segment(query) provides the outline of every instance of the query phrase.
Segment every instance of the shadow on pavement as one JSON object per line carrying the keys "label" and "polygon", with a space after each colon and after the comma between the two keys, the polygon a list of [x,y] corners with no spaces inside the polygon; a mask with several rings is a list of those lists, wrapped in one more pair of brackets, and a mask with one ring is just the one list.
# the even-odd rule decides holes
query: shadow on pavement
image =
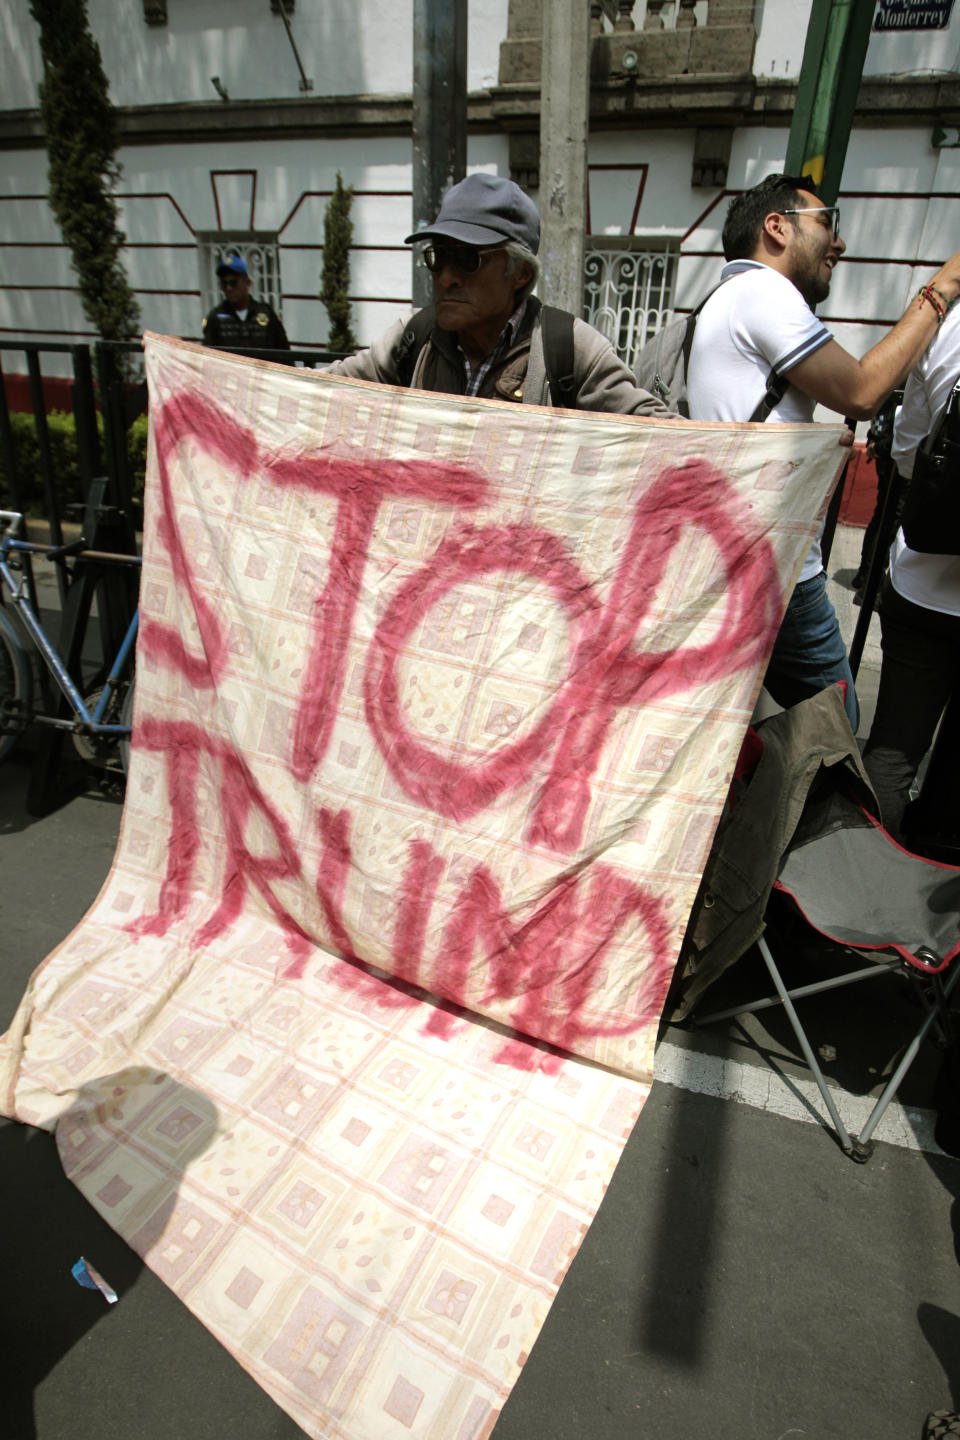
{"label": "shadow on pavement", "polygon": [[[2,1440],[169,1440],[171,1436],[239,1440],[300,1440],[304,1434],[98,1214],[66,1176],[52,1134],[0,1120],[0,1224],[3,1295],[0,1325]],[[218,1121],[215,1109],[205,1097],[163,1075],[138,1069],[135,1081],[162,1096],[162,1111],[151,1101],[143,1113],[169,1115],[186,1107],[202,1121],[197,1127],[162,1132],[174,1141],[183,1132],[176,1163],[184,1164],[208,1144]],[[118,1302],[110,1306],[99,1292],[81,1288],[70,1271],[82,1254],[118,1293]],[[71,1116],[80,1124],[112,1088],[134,1078],[120,1074],[102,1079],[83,1092]],[[156,1244],[177,1202],[174,1188],[141,1228]],[[60,1120],[61,1149],[71,1143],[69,1115]],[[76,1168],[79,1179],[88,1167],[80,1160]],[[114,1184],[105,1204],[124,1187]]]}
{"label": "shadow on pavement", "polygon": [[[205,1096],[164,1074],[139,1067],[133,1072],[117,1072],[83,1086],[75,1102],[58,1121],[56,1136],[8,1121],[0,1125],[0,1171],[5,1177],[1,1214],[6,1253],[3,1355],[10,1368],[4,1391],[7,1419],[4,1440],[34,1440],[33,1391],[95,1323],[115,1320],[114,1309],[99,1292],[82,1288],[72,1275],[72,1266],[83,1255],[120,1296],[131,1289],[144,1263],[114,1232],[69,1180],[71,1167],[80,1181],[89,1168],[87,1152],[92,1149],[98,1160],[111,1149],[110,1120],[103,1120],[113,1097],[139,1095],[123,1122],[124,1131],[137,1127],[141,1116],[163,1106],[163,1113],[188,1112],[194,1121],[177,1153],[177,1167],[183,1168],[209,1145],[217,1130],[217,1110]],[[174,1188],[150,1215],[150,1233],[161,1236],[175,1207],[178,1192]],[[157,1184],[166,1188],[170,1182],[158,1169]]]}
{"label": "shadow on pavement", "polygon": [[67,745],[63,746],[61,761],[54,773],[54,783],[48,788],[43,805],[32,803],[30,798],[32,774],[36,759],[36,750],[30,746],[20,742],[2,762],[3,787],[0,808],[0,835],[11,835],[24,832],[81,797],[89,798],[120,810],[124,799],[124,779],[112,772],[98,770],[84,761]]}
{"label": "shadow on pavement", "polygon": [[6,1373],[3,1385],[4,1433],[8,1440],[32,1440],[37,1434],[34,1421],[33,1398],[36,1387],[93,1326],[111,1321],[108,1304],[99,1292],[84,1289],[74,1280],[70,1269],[83,1254],[122,1297],[132,1286],[142,1268],[142,1262],[93,1210],[64,1176],[53,1135],[7,1121],[0,1122],[0,1172],[4,1176],[2,1198],[3,1297],[0,1348]]}
{"label": "shadow on pavement", "polygon": [[[952,1408],[960,1412],[960,1313],[933,1303],[925,1303],[918,1306],[917,1315],[919,1326],[931,1349],[940,1362],[950,1391]],[[960,1267],[960,1160],[927,1153],[925,1158],[930,1168],[948,1193],[953,1195],[951,1214],[954,1261]],[[934,1408],[944,1408],[939,1402]]]}
{"label": "shadow on pavement", "polygon": [[[952,1393],[952,1409],[960,1411],[960,1316],[933,1304],[921,1304],[917,1311],[919,1325],[931,1348],[939,1360]],[[944,1408],[938,1404],[935,1408]]]}

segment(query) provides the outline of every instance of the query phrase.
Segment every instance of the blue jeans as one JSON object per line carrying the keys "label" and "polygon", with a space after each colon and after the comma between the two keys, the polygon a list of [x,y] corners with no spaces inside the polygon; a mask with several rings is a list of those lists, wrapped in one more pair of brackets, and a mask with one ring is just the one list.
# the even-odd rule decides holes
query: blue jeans
{"label": "blue jeans", "polygon": [[846,683],[845,709],[854,734],[859,726],[859,706],[845,646],[834,609],[827,595],[825,573],[821,573],[808,580],[798,583],[792,594],[776,640],[764,681],[765,687],[778,704],[787,708],[839,681]]}

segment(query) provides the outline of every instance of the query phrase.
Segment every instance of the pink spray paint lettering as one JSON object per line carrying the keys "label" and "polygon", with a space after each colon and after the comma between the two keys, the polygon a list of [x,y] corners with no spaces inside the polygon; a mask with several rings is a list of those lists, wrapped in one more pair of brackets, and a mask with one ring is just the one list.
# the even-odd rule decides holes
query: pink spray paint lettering
{"label": "pink spray paint lettering", "polygon": [[[559,885],[529,919],[516,926],[505,908],[495,879],[478,865],[453,903],[440,961],[430,972],[423,968],[423,939],[444,862],[424,841],[411,842],[393,939],[394,975],[407,986],[385,993],[382,980],[368,986],[363,969],[340,969],[342,983],[377,994],[380,1004],[411,1004],[410,984],[462,1005],[470,999],[472,965],[489,966],[488,997],[511,1001],[511,1021],[517,1030],[567,1049],[582,1035],[609,1033],[610,1018],[590,1018],[586,1009],[608,945],[622,927],[638,916],[646,932],[652,963],[640,1010],[613,1024],[613,1029],[632,1030],[659,1012],[670,971],[666,930],[657,900],[603,867]],[[191,725],[145,719],[137,726],[137,747],[161,753],[164,759],[171,805],[181,804],[158,911],[129,925],[131,935],[163,934],[188,912],[202,840],[198,818],[189,799],[203,758],[216,774],[227,837],[227,862],[220,904],[194,935],[193,943],[201,948],[225,932],[240,911],[248,885],[262,897],[285,937],[291,960],[283,967],[284,979],[300,974],[312,939],[276,893],[276,882],[303,879],[303,868],[285,824],[236,753]],[[344,891],[352,860],[348,813],[321,810],[318,819],[324,846],[316,884],[329,934],[315,937],[348,959],[358,958],[344,919]],[[243,841],[244,828],[252,813],[264,820],[280,854],[256,856]],[[443,1032],[444,1020],[432,1029]]]}
{"label": "pink spray paint lettering", "polygon": [[150,333],[143,338],[150,413],[133,733],[119,845],[107,882],[85,918],[33,977],[3,1043],[5,1115],[55,1130],[65,1170],[89,1201],[306,1432],[356,1440],[488,1435],[650,1090],[659,1018],[784,600],[800,571],[841,456],[838,425],[715,425],[558,410],[390,387],[245,357]]}
{"label": "pink spray paint lettering", "polygon": [[[519,526],[447,535],[435,554],[428,574],[416,573],[396,595],[373,638],[366,676],[366,702],[369,725],[394,776],[409,796],[429,808],[458,820],[476,814],[501,793],[525,782],[542,753],[556,745],[554,766],[533,811],[528,839],[564,852],[577,848],[590,798],[590,776],[615,711],[621,706],[642,704],[750,664],[767,653],[780,618],[773,557],[766,545],[745,546],[745,518],[721,477],[704,462],[667,471],[639,503],[609,601],[605,606],[554,536]],[[522,741],[468,764],[446,761],[408,733],[396,678],[397,661],[416,626],[448,590],[468,579],[499,570],[542,581],[566,610],[572,638],[570,667],[550,709]],[[724,622],[716,638],[705,645],[666,651],[632,649],[675,543],[694,517],[718,548],[729,582]]]}
{"label": "pink spray paint lettering", "polygon": [[[566,536],[521,518],[468,521],[492,502],[491,481],[479,470],[438,459],[385,460],[347,454],[271,452],[205,398],[184,391],[154,408],[160,501],[157,532],[189,619],[189,645],[180,626],[146,615],[140,639],[140,658],[177,675],[214,702],[232,678],[227,622],[197,576],[196,537],[177,523],[173,473],[197,453],[215,464],[224,488],[253,484],[322,498],[333,508],[324,577],[305,623],[305,657],[282,762],[289,778],[308,795],[319,861],[311,877],[283,809],[269,800],[262,777],[226,736],[192,721],[140,719],[134,744],[163,755],[173,834],[155,912],[130,923],[134,935],[162,934],[189,911],[205,840],[195,801],[200,774],[215,790],[223,834],[221,894],[193,936],[198,947],[212,944],[234,924],[249,895],[257,895],[286,938],[285,979],[301,975],[316,944],[344,958],[337,974],[346,987],[364,987],[371,957],[358,938],[362,902],[357,825],[372,848],[367,819],[350,798],[327,801],[323,785],[355,640],[369,570],[385,506],[400,501],[436,516],[433,550],[380,589],[361,668],[363,719],[378,762],[409,805],[427,821],[468,828],[506,796],[529,792],[524,832],[513,844],[535,856],[576,854],[584,842],[595,774],[619,711],[660,703],[694,686],[761,665],[774,636],[782,607],[774,556],[735,489],[706,459],[666,465],[652,483],[639,483],[617,558],[602,589],[575,558]],[[480,858],[455,870],[426,830],[401,839],[405,860],[390,889],[389,937],[371,963],[396,977],[389,1003],[411,1003],[412,987],[508,1021],[519,1031],[566,1051],[591,1036],[623,1034],[648,1026],[662,1005],[676,948],[667,907],[653,889],[600,857],[556,874],[541,894],[510,901],[503,876]],[[540,587],[566,632],[566,661],[524,733],[499,743],[440,745],[415,725],[402,681],[406,658],[433,614],[466,586]],[[676,549],[695,525],[712,548],[718,620],[704,641],[669,645],[656,600]],[[643,975],[614,1006],[598,1004],[613,945],[636,945]],[[440,1034],[452,1021],[438,1009],[429,1027]]]}

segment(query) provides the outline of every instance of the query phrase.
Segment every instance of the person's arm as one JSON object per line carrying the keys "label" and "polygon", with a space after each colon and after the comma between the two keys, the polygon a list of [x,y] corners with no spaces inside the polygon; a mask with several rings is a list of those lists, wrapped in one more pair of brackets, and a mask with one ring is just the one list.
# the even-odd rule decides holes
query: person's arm
{"label": "person's arm", "polygon": [[373,342],[370,347],[344,359],[316,366],[321,372],[388,384],[399,384],[400,380],[395,361],[395,352],[403,336],[408,322],[400,319]]}
{"label": "person's arm", "polygon": [[637,386],[632,373],[617,354],[609,340],[591,326],[578,318],[574,325],[574,372],[577,385],[576,409],[591,410],[675,419],[659,399]]}
{"label": "person's arm", "polygon": [[[891,391],[901,384],[923,355],[938,329],[938,314],[930,302],[917,295],[892,330],[858,361],[833,339],[786,373],[790,383],[818,402],[842,415],[857,419],[869,419],[875,414]],[[959,251],[933,278],[930,283],[949,303],[960,296],[960,255]]]}

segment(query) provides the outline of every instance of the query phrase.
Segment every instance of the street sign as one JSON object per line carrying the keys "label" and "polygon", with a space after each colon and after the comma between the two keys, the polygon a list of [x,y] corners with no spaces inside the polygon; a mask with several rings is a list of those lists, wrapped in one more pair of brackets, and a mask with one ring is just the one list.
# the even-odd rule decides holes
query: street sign
{"label": "street sign", "polygon": [[951,148],[960,146],[960,127],[935,127],[932,133],[931,142],[932,148]]}
{"label": "street sign", "polygon": [[954,0],[878,0],[873,29],[877,31],[911,31],[947,29]]}

